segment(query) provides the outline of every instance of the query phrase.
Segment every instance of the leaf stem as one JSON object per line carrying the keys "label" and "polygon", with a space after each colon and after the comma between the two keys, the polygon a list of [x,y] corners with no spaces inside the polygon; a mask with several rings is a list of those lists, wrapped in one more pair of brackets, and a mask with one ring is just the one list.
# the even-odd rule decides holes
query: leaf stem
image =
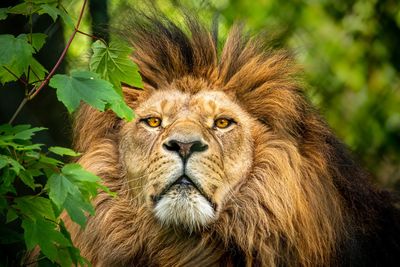
{"label": "leaf stem", "polygon": [[99,37],[97,37],[93,35],[89,34],[79,30],[77,30],[77,33],[79,33],[86,36],[90,37],[96,40],[100,40],[102,42],[106,45],[108,46],[107,42],[103,39]]}
{"label": "leaf stem", "polygon": [[67,43],[58,60],[46,77],[38,87],[34,86],[30,92],[22,101],[20,105],[8,123],[12,124],[14,120],[21,110],[24,105],[30,100],[34,98],[48,83],[51,78],[55,73],[58,68],[62,62],[76,34],[79,30],[78,29],[82,20],[85,8],[88,1],[89,0],[84,0],[76,25],[73,32],[70,37]]}

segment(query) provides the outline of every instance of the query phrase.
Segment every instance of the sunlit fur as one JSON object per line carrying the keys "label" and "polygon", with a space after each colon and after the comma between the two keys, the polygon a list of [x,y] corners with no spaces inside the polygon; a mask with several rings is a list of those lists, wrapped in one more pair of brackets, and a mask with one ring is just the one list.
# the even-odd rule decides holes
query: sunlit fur
{"label": "sunlit fur", "polygon": [[[77,113],[75,128],[75,148],[83,154],[79,161],[84,167],[102,177],[104,183],[117,193],[117,198],[101,192],[94,202],[97,214],[90,217],[84,231],[64,216],[74,242],[85,256],[96,266],[326,266],[376,264],[387,267],[397,261],[400,254],[398,246],[398,212],[393,208],[390,194],[375,189],[370,185],[364,172],[352,161],[347,152],[303,96],[302,85],[297,76],[298,69],[287,52],[269,50],[259,37],[248,38],[237,25],[232,28],[219,56],[215,36],[194,21],[188,18],[188,35],[174,24],[164,18],[142,16],[131,21],[131,30],[126,32],[135,50],[133,59],[138,65],[145,84],[144,90],[124,89],[125,100],[137,113],[137,118],[131,122],[119,121],[112,112],[101,113],[85,105]],[[206,201],[197,190],[191,202],[171,198],[162,200],[155,208],[151,196],[158,194],[165,185],[180,175],[182,166],[177,155],[162,150],[162,141],[172,135],[205,138],[210,146],[207,152],[194,154],[189,160],[191,174],[203,188],[211,203]],[[239,121],[229,132],[212,128],[212,119],[222,110]],[[149,129],[139,119],[159,112],[164,124],[163,130]]]}

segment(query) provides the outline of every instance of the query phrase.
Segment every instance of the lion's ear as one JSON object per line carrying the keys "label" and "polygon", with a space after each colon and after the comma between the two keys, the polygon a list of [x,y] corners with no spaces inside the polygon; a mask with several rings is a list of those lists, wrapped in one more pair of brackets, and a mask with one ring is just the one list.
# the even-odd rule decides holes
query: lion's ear
{"label": "lion's ear", "polygon": [[147,99],[150,94],[153,90],[156,90],[154,88],[146,84],[143,89],[129,86],[125,85],[122,86],[123,93],[125,101],[131,108],[135,109],[139,103],[145,99]]}

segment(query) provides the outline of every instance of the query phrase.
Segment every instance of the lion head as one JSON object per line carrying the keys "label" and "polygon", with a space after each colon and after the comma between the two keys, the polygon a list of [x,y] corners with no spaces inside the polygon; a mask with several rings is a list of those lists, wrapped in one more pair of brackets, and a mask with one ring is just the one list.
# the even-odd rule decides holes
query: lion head
{"label": "lion head", "polygon": [[182,266],[242,265],[281,266],[323,266],[334,265],[339,254],[341,263],[357,257],[343,255],[355,248],[362,247],[357,240],[374,228],[369,226],[379,215],[376,203],[382,203],[381,197],[371,187],[360,170],[305,98],[297,68],[289,52],[268,50],[261,38],[246,36],[238,25],[232,28],[220,55],[218,51],[216,37],[189,17],[187,25],[188,33],[167,19],[154,16],[144,16],[133,21],[128,35],[135,50],[133,59],[139,67],[144,83],[144,90],[124,88],[125,101],[136,111],[136,118],[131,122],[120,121],[111,112],[101,113],[84,105],[77,114],[74,137],[76,149],[84,153],[79,163],[99,175],[107,186],[118,194],[115,198],[101,192],[94,202],[97,214],[89,218],[86,228],[82,230],[71,222],[67,223],[74,242],[85,256],[97,265]]}
{"label": "lion head", "polygon": [[251,167],[253,154],[253,138],[251,129],[255,127],[255,122],[253,118],[225,93],[211,88],[206,84],[200,85],[203,89],[198,93],[193,95],[179,91],[179,84],[171,84],[170,88],[166,88],[155,92],[136,108],[137,116],[134,123],[127,123],[122,127],[121,132],[120,150],[122,163],[127,171],[126,178],[131,188],[138,188],[131,191],[132,196],[142,195],[143,199],[162,224],[193,230],[206,226],[216,220],[228,194],[249,172]]}

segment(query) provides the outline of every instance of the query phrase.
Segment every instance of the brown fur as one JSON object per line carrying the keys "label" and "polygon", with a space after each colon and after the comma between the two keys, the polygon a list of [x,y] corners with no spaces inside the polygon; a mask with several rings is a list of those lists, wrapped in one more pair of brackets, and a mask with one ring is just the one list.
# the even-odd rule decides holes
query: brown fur
{"label": "brown fur", "polygon": [[[124,89],[126,102],[135,109],[155,92],[172,87],[183,92],[194,95],[204,89],[224,91],[235,103],[240,105],[257,123],[252,131],[253,141],[253,163],[249,174],[241,180],[227,196],[215,222],[200,231],[189,234],[178,229],[163,227],[154,217],[150,210],[140,198],[141,191],[126,181],[126,172],[120,156],[122,130],[126,122],[118,120],[111,112],[101,113],[87,106],[83,106],[77,115],[75,127],[75,149],[84,153],[79,161],[84,167],[102,177],[105,184],[118,194],[115,199],[102,192],[94,201],[96,215],[90,218],[84,231],[65,217],[74,242],[95,266],[116,266],[123,265],[146,266],[231,266],[235,265],[258,266],[325,266],[348,263],[357,258],[351,251],[353,247],[363,247],[363,243],[356,240],[361,236],[371,236],[378,226],[376,222],[381,206],[391,206],[389,198],[371,187],[362,171],[355,165],[341,145],[303,96],[298,76],[298,69],[287,51],[269,51],[260,39],[246,37],[239,26],[234,25],[219,57],[214,36],[189,18],[188,26],[190,33],[186,34],[171,22],[165,19],[143,16],[133,22],[129,36],[135,49],[134,60],[138,65],[145,84],[145,90]],[[130,190],[138,191],[136,197],[129,194]],[[354,241],[355,246],[347,245]]]}

